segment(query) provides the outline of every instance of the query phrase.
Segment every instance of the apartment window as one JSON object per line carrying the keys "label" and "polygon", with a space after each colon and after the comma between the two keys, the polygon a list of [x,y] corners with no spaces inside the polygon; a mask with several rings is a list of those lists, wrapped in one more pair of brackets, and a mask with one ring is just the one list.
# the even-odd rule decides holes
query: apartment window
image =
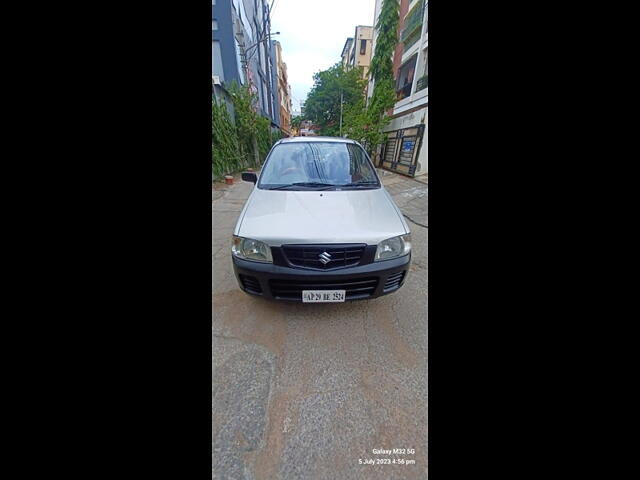
{"label": "apartment window", "polygon": [[396,88],[397,100],[400,100],[411,95],[411,91],[414,77],[417,58],[417,55],[413,55],[406,63],[402,65],[398,71],[398,76]]}
{"label": "apartment window", "polygon": [[212,75],[215,75],[219,77],[221,81],[224,81],[224,73],[221,54],[220,41],[212,41]]}
{"label": "apartment window", "polygon": [[260,83],[262,96],[261,101],[262,99],[262,108],[263,112],[268,113],[267,105],[267,100],[266,96],[265,87],[261,77],[260,78]]}
{"label": "apartment window", "polygon": [[424,11],[424,0],[422,0],[411,9],[406,15],[404,21],[403,29],[400,34],[400,40],[404,45],[404,50],[405,52],[419,40],[421,35],[421,28],[423,23]]}
{"label": "apartment window", "polygon": [[421,60],[422,64],[421,73],[416,82],[416,92],[428,87],[428,49],[425,49]]}
{"label": "apartment window", "polygon": [[424,65],[423,71],[423,75],[428,75],[428,49],[425,49],[424,52],[424,60],[423,67]]}
{"label": "apartment window", "polygon": [[217,20],[212,20],[212,30],[214,30],[214,31],[218,30],[218,24]]}
{"label": "apartment window", "polygon": [[362,39],[360,43],[360,54],[363,55],[366,53],[366,47],[367,41],[366,39]]}

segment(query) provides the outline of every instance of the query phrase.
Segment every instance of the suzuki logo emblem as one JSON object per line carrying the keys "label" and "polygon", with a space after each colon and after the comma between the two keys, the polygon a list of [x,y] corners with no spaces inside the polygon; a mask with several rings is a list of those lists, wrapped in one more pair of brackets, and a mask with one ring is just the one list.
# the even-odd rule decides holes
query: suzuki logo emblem
{"label": "suzuki logo emblem", "polygon": [[321,262],[325,265],[331,261],[331,255],[325,251],[319,255],[320,262]]}

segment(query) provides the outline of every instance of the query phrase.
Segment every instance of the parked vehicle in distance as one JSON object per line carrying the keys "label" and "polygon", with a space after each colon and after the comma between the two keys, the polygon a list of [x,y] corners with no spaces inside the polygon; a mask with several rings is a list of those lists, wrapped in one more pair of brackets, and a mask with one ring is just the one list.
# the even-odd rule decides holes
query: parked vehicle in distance
{"label": "parked vehicle in distance", "polygon": [[410,230],[400,211],[382,184],[371,161],[362,146],[353,140],[329,137],[294,137],[280,140],[272,148],[259,175],[249,172],[242,173],[242,179],[256,184],[246,202],[235,227],[232,244],[232,254],[234,271],[241,289],[247,293],[271,299],[310,303],[323,302],[337,302],[378,297],[396,291],[404,284],[411,262],[411,241]]}

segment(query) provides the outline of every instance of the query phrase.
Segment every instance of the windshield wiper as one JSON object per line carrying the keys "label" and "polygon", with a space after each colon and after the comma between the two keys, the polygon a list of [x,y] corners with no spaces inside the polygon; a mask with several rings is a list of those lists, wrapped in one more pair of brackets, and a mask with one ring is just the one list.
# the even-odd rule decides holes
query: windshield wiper
{"label": "windshield wiper", "polygon": [[335,187],[337,185],[332,184],[317,182],[296,182],[291,184],[282,185],[275,187],[270,188],[269,190],[274,190],[283,189],[291,187],[298,187],[296,186],[305,187],[326,187],[324,189]]}
{"label": "windshield wiper", "polygon": [[365,181],[361,182],[358,182],[350,183],[342,185],[336,185],[339,187],[353,187],[366,186],[364,187],[378,186],[378,182],[374,181]]}

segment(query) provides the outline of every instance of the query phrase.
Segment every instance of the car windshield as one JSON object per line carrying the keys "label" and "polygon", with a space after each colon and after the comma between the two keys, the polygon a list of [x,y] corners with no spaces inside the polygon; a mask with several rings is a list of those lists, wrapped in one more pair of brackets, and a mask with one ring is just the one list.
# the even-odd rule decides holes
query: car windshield
{"label": "car windshield", "polygon": [[261,174],[259,187],[266,189],[329,189],[335,187],[366,188],[378,188],[379,184],[376,174],[362,148],[357,144],[342,142],[290,142],[276,145],[270,154]]}

